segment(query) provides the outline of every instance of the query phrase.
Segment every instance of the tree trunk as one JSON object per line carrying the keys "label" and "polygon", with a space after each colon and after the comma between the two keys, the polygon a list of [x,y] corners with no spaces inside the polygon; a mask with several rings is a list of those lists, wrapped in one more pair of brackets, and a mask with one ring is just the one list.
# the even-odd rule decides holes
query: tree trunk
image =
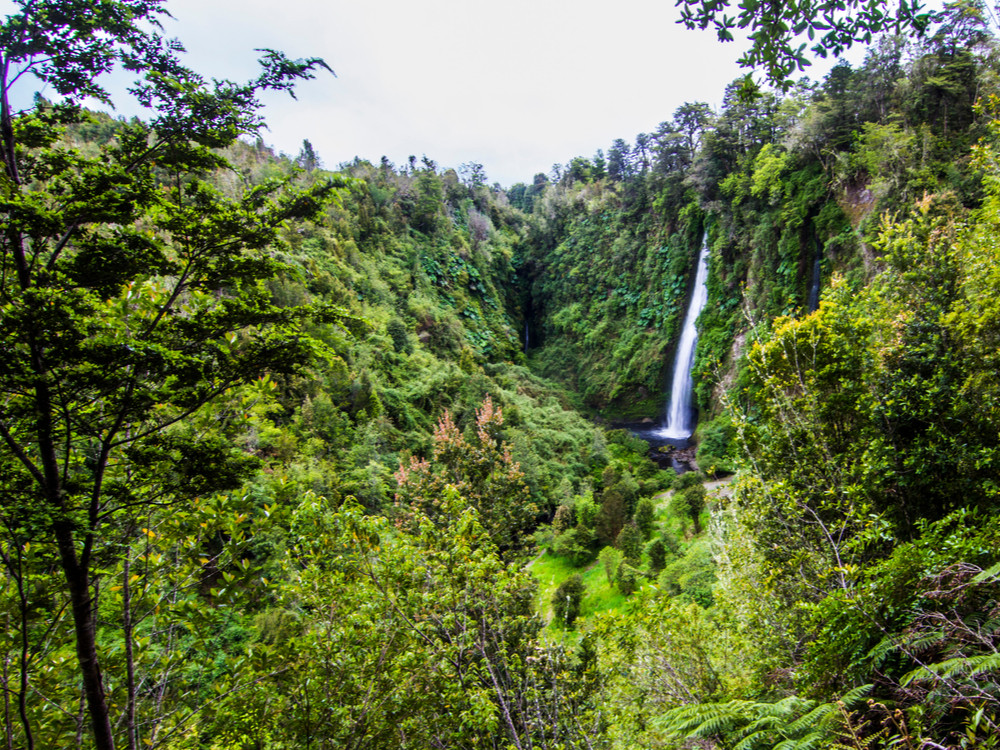
{"label": "tree trunk", "polygon": [[[9,654],[4,653],[3,658],[2,683],[2,688],[4,696],[4,719],[5,743],[7,750],[13,750],[13,723],[11,709],[10,697],[12,690],[10,686],[10,676],[9,671],[10,659]],[[6,618],[6,632],[10,632],[10,619],[8,614]]]}
{"label": "tree trunk", "polygon": [[83,685],[92,726],[96,750],[114,750],[114,741],[98,658],[96,643],[96,622],[88,572],[80,563],[77,557],[71,528],[67,522],[61,521],[56,526],[56,534],[63,571],[66,578],[72,606],[77,657],[83,681]]}
{"label": "tree trunk", "polygon": [[133,628],[130,589],[130,556],[127,549],[123,563],[122,583],[123,607],[123,633],[125,640],[125,647],[127,678],[127,711],[126,722],[128,750],[137,750],[138,741],[136,715],[136,692],[135,669],[133,649]]}

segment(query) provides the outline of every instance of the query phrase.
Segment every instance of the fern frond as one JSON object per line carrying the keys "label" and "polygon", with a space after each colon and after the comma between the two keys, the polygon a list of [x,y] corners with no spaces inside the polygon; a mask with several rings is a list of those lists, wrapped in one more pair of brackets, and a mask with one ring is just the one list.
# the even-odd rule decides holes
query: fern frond
{"label": "fern frond", "polygon": [[934,665],[929,666],[921,666],[904,675],[900,680],[900,685],[904,687],[908,686],[912,683],[927,680],[935,680],[940,677],[934,670]]}
{"label": "fern frond", "polygon": [[982,632],[986,635],[992,635],[1000,629],[1000,617],[994,617],[985,620],[981,627]]}
{"label": "fern frond", "polygon": [[870,684],[855,689],[843,697],[845,701],[818,704],[794,695],[772,702],[756,702],[735,700],[724,703],[694,704],[671,709],[652,720],[651,725],[669,734],[690,739],[705,739],[713,737],[726,737],[736,750],[818,750],[829,747],[836,742],[839,731],[842,727],[842,703],[854,704],[871,690]]}
{"label": "fern frond", "polygon": [[1000,670],[1000,652],[982,655],[962,658],[949,659],[939,664],[945,668],[943,674],[947,679],[959,676],[973,678],[985,673]]}
{"label": "fern frond", "polygon": [[713,736],[731,731],[738,720],[737,718],[731,715],[720,714],[706,720],[686,736],[690,738],[706,739]]}
{"label": "fern frond", "polygon": [[794,736],[813,728],[818,727],[826,727],[830,722],[830,716],[839,716],[839,712],[837,704],[833,703],[825,703],[817,705],[786,727],[786,732]]}
{"label": "fern frond", "polygon": [[917,635],[915,634],[905,640],[902,645],[911,650],[921,650],[932,646],[936,646],[946,641],[948,637],[944,630],[934,630]]}
{"label": "fern frond", "polygon": [[883,638],[880,642],[870,649],[866,655],[869,660],[876,665],[880,665],[886,656],[898,649],[898,645],[893,639],[887,638]]}
{"label": "fern frond", "polygon": [[832,739],[827,732],[812,732],[800,738],[791,738],[783,741],[774,746],[772,750],[816,750],[816,748],[824,748],[828,747]]}
{"label": "fern frond", "polygon": [[1000,561],[992,566],[982,571],[970,580],[974,583],[982,583],[992,579],[1000,579]]}
{"label": "fern frond", "polygon": [[668,733],[683,737],[702,738],[730,730],[746,719],[746,709],[753,704],[747,701],[734,700],[724,703],[714,703],[692,704],[671,709],[653,720],[654,726]]}
{"label": "fern frond", "polygon": [[957,677],[972,678],[988,672],[1000,671],[1000,652],[983,655],[968,657],[958,657],[934,664],[922,666],[904,675],[900,682],[901,686],[906,686],[915,681],[944,678],[949,679]]}
{"label": "fern frond", "polygon": [[851,690],[842,696],[840,701],[845,707],[850,708],[864,701],[873,688],[873,684],[866,684]]}
{"label": "fern frond", "polygon": [[769,744],[772,738],[770,734],[763,731],[755,732],[745,737],[736,744],[733,748],[733,750],[751,750],[758,746],[758,742],[762,740]]}
{"label": "fern frond", "polygon": [[740,736],[750,733],[755,734],[780,728],[786,724],[784,717],[772,715],[759,716],[746,726],[740,729]]}

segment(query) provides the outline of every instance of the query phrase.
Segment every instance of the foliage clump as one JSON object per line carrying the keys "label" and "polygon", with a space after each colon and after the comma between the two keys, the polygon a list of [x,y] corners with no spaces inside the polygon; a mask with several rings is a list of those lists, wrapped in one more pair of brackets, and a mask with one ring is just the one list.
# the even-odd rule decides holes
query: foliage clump
{"label": "foliage clump", "polygon": [[579,615],[581,601],[586,588],[580,574],[575,574],[559,585],[552,596],[552,604],[555,617],[564,627],[571,628]]}

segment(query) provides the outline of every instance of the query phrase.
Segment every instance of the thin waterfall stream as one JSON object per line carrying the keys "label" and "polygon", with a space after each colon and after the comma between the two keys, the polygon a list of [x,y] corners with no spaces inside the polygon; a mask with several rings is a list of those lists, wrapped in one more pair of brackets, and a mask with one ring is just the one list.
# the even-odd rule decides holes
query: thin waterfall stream
{"label": "thin waterfall stream", "polygon": [[816,251],[813,264],[812,275],[808,296],[807,305],[808,312],[813,312],[817,310],[819,305],[821,274],[822,249],[817,241]]}
{"label": "thin waterfall stream", "polygon": [[665,425],[653,433],[662,439],[687,440],[693,434],[697,421],[694,404],[694,385],[692,371],[698,337],[696,322],[707,301],[708,251],[707,235],[703,241],[698,261],[695,282],[683,324],[682,333],[676,349],[670,397],[667,403]]}

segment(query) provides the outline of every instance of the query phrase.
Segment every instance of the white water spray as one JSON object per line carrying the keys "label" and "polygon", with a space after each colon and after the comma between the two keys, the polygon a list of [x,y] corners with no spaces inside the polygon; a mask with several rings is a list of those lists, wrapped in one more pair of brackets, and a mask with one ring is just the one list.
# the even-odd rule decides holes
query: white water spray
{"label": "white water spray", "polygon": [[698,335],[696,321],[707,301],[708,251],[708,243],[706,234],[699,257],[694,287],[684,321],[681,337],[676,350],[670,398],[667,407],[666,426],[656,432],[658,437],[670,439],[687,439],[692,435],[696,424],[694,415],[693,394],[694,386],[692,371]]}

